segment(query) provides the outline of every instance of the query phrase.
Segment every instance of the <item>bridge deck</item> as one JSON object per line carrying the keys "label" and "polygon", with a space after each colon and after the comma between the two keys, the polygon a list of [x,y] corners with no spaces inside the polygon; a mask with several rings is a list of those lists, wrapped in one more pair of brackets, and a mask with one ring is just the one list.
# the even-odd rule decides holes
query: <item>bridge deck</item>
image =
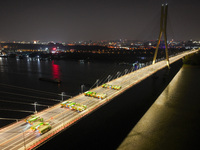
{"label": "bridge deck", "polygon": [[[100,87],[95,88],[90,91],[92,91],[101,93],[105,93],[109,96],[103,100],[101,100],[94,98],[85,96],[82,94],[76,96],[70,99],[70,101],[77,102],[82,104],[87,105],[87,109],[84,111],[79,113],[75,111],[69,109],[61,108],[59,104],[36,114],[41,117],[46,121],[49,121],[53,128],[48,132],[42,135],[41,136],[38,132],[34,132],[30,130],[30,125],[22,121],[18,122],[0,130],[0,136],[3,138],[0,138],[0,149],[5,150],[20,149],[24,149],[24,147],[28,148],[32,148],[40,144],[57,133],[93,111],[97,108],[104,104],[108,101],[112,99],[116,96],[127,90],[127,89],[141,81],[154,73],[162,68],[166,67],[166,61],[161,61],[153,65],[147,66],[143,68],[125,75],[121,77],[109,82],[108,84],[115,85],[120,85],[123,87],[119,91],[111,89],[107,89]],[[170,58],[170,63],[172,63],[191,53],[193,53],[198,50],[192,50],[194,51],[189,51]]]}

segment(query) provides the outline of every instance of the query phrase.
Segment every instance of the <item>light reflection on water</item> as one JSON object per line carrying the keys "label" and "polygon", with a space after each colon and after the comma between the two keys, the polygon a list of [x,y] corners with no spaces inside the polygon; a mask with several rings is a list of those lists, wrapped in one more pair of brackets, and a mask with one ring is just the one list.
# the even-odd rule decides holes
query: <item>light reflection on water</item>
{"label": "light reflection on water", "polygon": [[[105,62],[97,63],[86,63],[82,64],[77,61],[67,61],[61,60],[45,61],[41,61],[38,59],[33,59],[29,58],[25,59],[4,58],[0,58],[0,66],[1,72],[0,79],[0,83],[4,83],[12,85],[34,89],[38,89],[44,91],[53,91],[57,93],[63,92],[67,92],[68,94],[77,95],[80,91],[80,86],[84,83],[86,87],[85,90],[89,89],[92,84],[99,78],[111,70],[110,68],[113,67],[114,63],[103,63]],[[59,86],[56,84],[51,84],[53,83],[39,81],[40,77],[49,78],[59,78],[63,83]]]}
{"label": "light reflection on water", "polygon": [[54,59],[52,62],[52,71],[53,79],[60,79],[60,66],[54,63]]}

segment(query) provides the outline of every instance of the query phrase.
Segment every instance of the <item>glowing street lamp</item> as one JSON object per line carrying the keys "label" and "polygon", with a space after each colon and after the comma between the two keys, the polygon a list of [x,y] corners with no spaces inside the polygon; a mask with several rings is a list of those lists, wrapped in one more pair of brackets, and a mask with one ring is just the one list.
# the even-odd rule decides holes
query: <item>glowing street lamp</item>
{"label": "glowing street lamp", "polygon": [[57,94],[61,96],[62,96],[62,100],[63,102],[63,97],[66,96],[72,98],[72,96],[68,95],[65,94],[65,92],[61,92],[61,94]]}
{"label": "glowing street lamp", "polygon": [[37,113],[37,112],[36,108],[37,102],[34,103],[35,113]]}
{"label": "glowing street lamp", "polygon": [[83,93],[83,89],[85,85],[81,85],[81,93]]}
{"label": "glowing street lamp", "polygon": [[110,75],[106,78],[108,78],[108,83],[110,81],[111,75]]}
{"label": "glowing street lamp", "polygon": [[125,76],[127,74],[128,70],[129,69],[125,69]]}
{"label": "glowing street lamp", "polygon": [[98,86],[99,78],[98,80],[97,78],[96,84],[97,82],[97,88]]}
{"label": "glowing street lamp", "polygon": [[119,72],[117,72],[117,79],[121,73]]}
{"label": "glowing street lamp", "polygon": [[63,96],[65,96],[63,91],[62,93],[61,91],[61,94],[58,94],[62,96],[62,102],[63,100]]}

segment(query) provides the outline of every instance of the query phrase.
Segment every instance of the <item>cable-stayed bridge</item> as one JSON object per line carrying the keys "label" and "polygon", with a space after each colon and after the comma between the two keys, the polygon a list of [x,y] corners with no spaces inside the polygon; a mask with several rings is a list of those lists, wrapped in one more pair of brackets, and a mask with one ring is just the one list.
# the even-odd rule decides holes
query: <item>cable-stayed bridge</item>
{"label": "cable-stayed bridge", "polygon": [[[108,88],[103,88],[100,84],[98,79],[95,83],[96,87],[90,90],[89,96],[85,96],[83,92],[80,94],[67,100],[69,103],[68,108],[63,108],[60,103],[53,106],[38,113],[37,114],[35,102],[35,115],[38,117],[44,119],[35,127],[37,130],[32,130],[34,125],[25,122],[25,119],[22,120],[5,127],[0,130],[0,150],[14,150],[33,149],[39,146],[53,137],[58,133],[72,125],[79,120],[89,114],[127,90],[138,83],[152,75],[158,71],[166,67],[170,70],[170,64],[171,64],[181,59],[185,56],[199,51],[198,49],[194,49],[187,51],[182,52],[176,55],[169,57],[168,54],[168,50],[166,30],[167,22],[167,14],[168,8],[167,3],[166,5],[162,5],[161,9],[160,32],[156,49],[154,56],[152,65],[147,66],[143,66],[135,71],[133,66],[131,70],[125,69],[124,73],[120,76],[121,73],[119,72],[112,78],[111,74],[104,80],[107,82]],[[166,57],[166,61],[164,60],[160,61],[159,59],[156,60],[158,50],[161,39],[162,34],[164,34],[165,47]],[[48,122],[47,125],[51,124],[50,125],[51,129],[49,128],[43,129],[47,131],[42,134],[37,129],[44,126],[43,121]],[[79,112],[79,111],[74,110],[75,106],[74,107],[75,103],[80,105],[88,107],[84,110]],[[116,85],[121,87],[118,90],[111,88],[111,85]],[[102,93],[97,95],[100,97],[107,95],[103,98],[95,98],[98,93]],[[93,91],[96,95],[93,95]],[[0,118],[1,119],[7,119],[5,118]],[[81,87],[83,90],[83,85]],[[7,91],[3,93],[8,93]],[[15,120],[14,118],[10,120]],[[63,93],[60,95],[63,96]]]}
{"label": "cable-stayed bridge", "polygon": [[[81,112],[79,112],[66,108],[62,108],[60,104],[55,105],[49,108],[38,113],[36,115],[42,118],[51,124],[52,129],[47,132],[48,133],[41,134],[36,131],[33,131],[30,129],[31,125],[27,123],[23,120],[19,121],[0,130],[0,149],[3,150],[27,149],[31,149],[41,144],[47,140],[51,138],[64,129],[76,122],[83,117],[94,111],[98,108],[105,104],[109,101],[113,99],[120,94],[124,92],[128,89],[160,70],[168,66],[165,60],[163,60],[151,65],[144,67],[133,72],[130,72],[120,77],[108,82],[107,84],[112,85],[119,85],[123,87],[119,90],[116,90],[108,88],[104,88],[100,85],[90,90],[98,93],[106,93],[107,97],[101,100],[97,98],[85,96],[83,93],[69,99],[70,101],[86,105],[87,109]],[[169,64],[173,63],[183,58],[185,56],[199,51],[194,49],[193,50],[187,51],[180,53],[175,56],[169,58]]]}

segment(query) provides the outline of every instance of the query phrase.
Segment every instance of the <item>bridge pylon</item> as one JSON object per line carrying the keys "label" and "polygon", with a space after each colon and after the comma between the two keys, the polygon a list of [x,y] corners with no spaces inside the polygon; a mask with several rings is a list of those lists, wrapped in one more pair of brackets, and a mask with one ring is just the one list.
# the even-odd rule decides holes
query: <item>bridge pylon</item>
{"label": "bridge pylon", "polygon": [[160,43],[162,35],[163,33],[164,35],[165,48],[166,58],[168,68],[170,68],[169,63],[168,49],[167,40],[166,28],[167,26],[167,18],[168,8],[168,4],[162,4],[161,8],[161,12],[160,25],[160,31],[157,44],[153,60],[153,63],[151,64],[155,64],[156,59],[158,51],[158,50]]}

